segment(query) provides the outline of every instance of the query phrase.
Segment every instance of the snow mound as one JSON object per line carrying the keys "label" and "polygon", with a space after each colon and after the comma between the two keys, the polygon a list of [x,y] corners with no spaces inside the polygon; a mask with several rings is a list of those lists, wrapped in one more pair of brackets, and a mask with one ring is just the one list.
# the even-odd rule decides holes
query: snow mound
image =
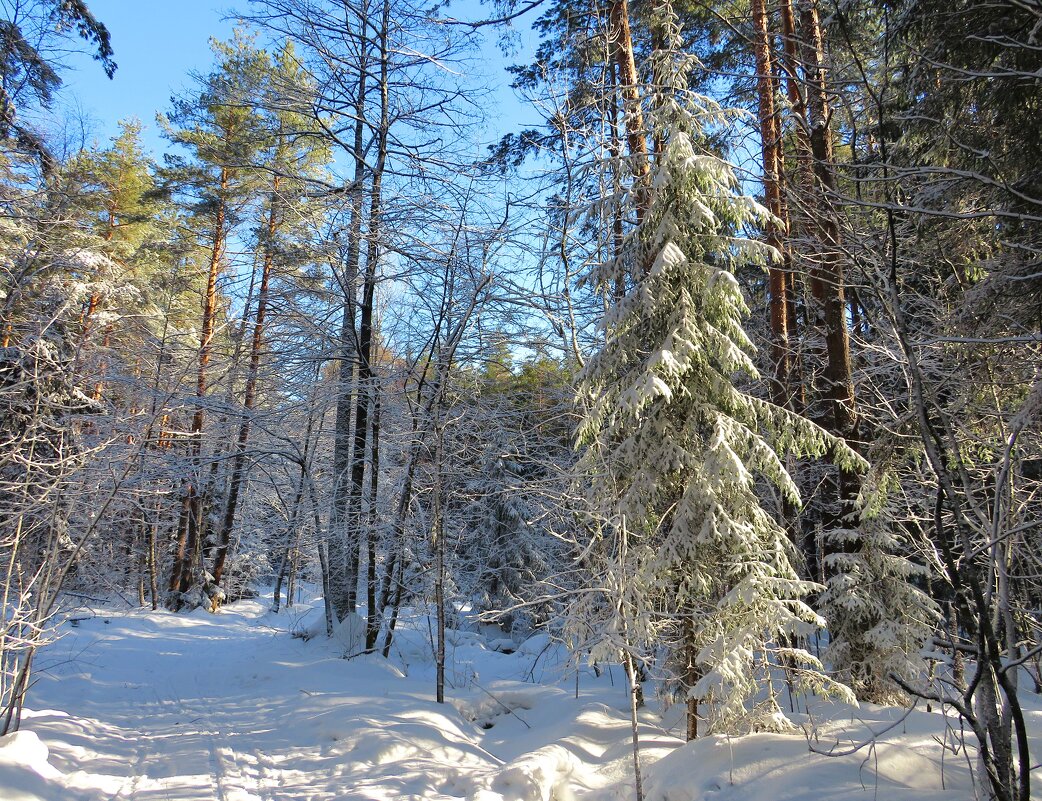
{"label": "snow mound", "polygon": [[33,731],[21,730],[0,738],[0,797],[5,801],[54,801],[58,799],[81,798],[70,794],[63,781],[64,775],[48,761],[50,753],[38,735]]}
{"label": "snow mound", "polygon": [[551,647],[551,642],[549,636],[544,633],[537,633],[528,638],[521,643],[518,649],[521,654],[527,656],[538,656]]}
{"label": "snow mound", "polygon": [[0,765],[5,766],[13,765],[34,772],[44,779],[53,779],[58,777],[62,774],[48,762],[49,752],[47,747],[39,738],[35,732],[24,730],[0,738]]}
{"label": "snow mound", "polygon": [[[812,798],[840,801],[871,798],[934,801],[952,797],[953,789],[968,789],[964,758],[942,766],[940,747],[931,738],[915,734],[916,723],[926,723],[931,716],[923,715],[924,720],[912,722],[904,733],[893,735],[850,754],[850,748],[838,748],[834,757],[812,751],[807,740],[798,734],[754,734],[736,738],[711,736],[683,745],[647,769],[646,801],[805,801]],[[870,735],[856,723],[843,731],[848,742]],[[829,750],[823,742],[816,747]]]}
{"label": "snow mound", "polygon": [[525,687],[520,689],[504,690],[497,689],[496,693],[485,692],[483,696],[464,698],[450,699],[463,718],[486,730],[492,728],[501,716],[508,715],[519,717],[516,712],[533,709],[541,693],[539,688]]}
{"label": "snow mound", "polygon": [[0,739],[0,797],[5,801],[98,801],[111,798],[120,792],[124,783],[115,777],[94,775],[79,771],[66,775],[51,764],[49,749],[34,731],[21,730]]}
{"label": "snow mound", "polygon": [[554,744],[525,755],[503,768],[492,782],[491,790],[505,801],[570,801],[574,797],[570,788],[572,776],[582,771],[583,765],[572,753],[562,746]]}

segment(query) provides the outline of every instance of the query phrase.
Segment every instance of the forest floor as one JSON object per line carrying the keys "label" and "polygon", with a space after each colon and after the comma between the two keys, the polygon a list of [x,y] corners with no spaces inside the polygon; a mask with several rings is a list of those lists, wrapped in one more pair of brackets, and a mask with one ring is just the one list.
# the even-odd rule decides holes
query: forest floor
{"label": "forest floor", "polygon": [[[511,643],[472,632],[450,632],[447,704],[437,705],[427,617],[409,619],[389,661],[374,657],[344,658],[342,642],[319,635],[308,641],[290,635],[319,627],[322,618],[317,601],[271,614],[266,600],[233,603],[217,614],[106,610],[62,628],[64,636],[44,649],[21,731],[0,740],[0,801],[330,801],[334,799],[454,799],[530,801],[634,798],[627,699],[620,669],[579,672],[540,635],[507,654]],[[802,727],[792,734],[757,734],[742,738],[708,737],[684,746],[679,715],[642,711],[641,747],[647,801],[918,801],[975,798],[969,762],[975,753],[960,744],[958,720],[920,706],[902,719],[903,709],[817,702],[792,717]],[[1042,703],[1027,694],[1036,755],[1042,752]],[[846,750],[900,720],[876,742],[844,756],[823,756],[808,748]]]}

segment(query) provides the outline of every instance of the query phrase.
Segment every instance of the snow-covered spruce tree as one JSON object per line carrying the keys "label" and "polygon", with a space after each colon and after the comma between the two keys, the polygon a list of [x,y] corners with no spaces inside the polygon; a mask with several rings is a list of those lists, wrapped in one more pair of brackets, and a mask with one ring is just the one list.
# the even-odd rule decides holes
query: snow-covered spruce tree
{"label": "snow-covered spruce tree", "polygon": [[739,235],[744,226],[767,222],[768,212],[743,194],[729,165],[707,148],[704,126],[722,122],[727,116],[711,100],[688,91],[688,76],[698,61],[680,50],[680,26],[668,3],[657,10],[661,47],[653,55],[654,83],[647,118],[661,150],[655,158],[646,192],[630,192],[643,207],[618,257],[598,269],[592,278],[607,294],[620,285],[628,288],[602,319],[605,343],[581,375],[580,397],[588,412],[578,436],[587,449],[580,465],[588,479],[592,516],[605,534],[627,538],[626,550],[609,545],[599,550],[612,555],[598,571],[607,591],[615,573],[625,577],[623,597],[600,605],[601,625],[625,627],[624,638],[631,649],[666,649],[665,664],[683,666],[673,676],[689,703],[689,735],[697,729],[698,703],[705,703],[711,731],[737,731],[787,725],[770,686],[770,669],[783,655],[799,687],[850,693],[826,679],[821,664],[807,651],[787,645],[825,624],[801,598],[820,586],[798,579],[787,534],[761,503],[762,489],[770,484],[794,504],[799,495],[778,454],[831,457],[846,470],[863,470],[866,463],[845,444],[802,417],[744,391],[735,383],[759,378],[751,357],[754,348],[741,323],[748,311],[732,268],[766,261],[770,248]]}
{"label": "snow-covered spruce tree", "polygon": [[909,545],[899,533],[888,505],[890,488],[887,476],[870,475],[863,488],[856,527],[840,529],[830,533],[830,540],[839,547],[826,557],[827,587],[819,599],[819,608],[829,622],[829,645],[824,656],[835,674],[851,688],[859,699],[881,703],[899,701],[905,694],[890,677],[894,675],[911,684],[924,673],[926,666],[921,654],[940,617],[938,606],[914,581],[925,582],[929,570],[908,557]]}
{"label": "snow-covered spruce tree", "polygon": [[500,609],[510,606],[524,583],[531,580],[529,564],[537,559],[529,539],[529,510],[525,509],[522,476],[515,449],[501,439],[502,431],[491,432],[494,438],[478,458],[478,474],[469,482],[468,493],[473,499],[468,510],[473,521],[473,539],[469,543],[475,600],[483,610]]}

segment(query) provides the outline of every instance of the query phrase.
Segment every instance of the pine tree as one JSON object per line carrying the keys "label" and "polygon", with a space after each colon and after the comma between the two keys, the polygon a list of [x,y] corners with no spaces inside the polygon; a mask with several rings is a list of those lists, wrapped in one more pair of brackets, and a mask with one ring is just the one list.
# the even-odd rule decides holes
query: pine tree
{"label": "pine tree", "polygon": [[[187,199],[193,202],[203,233],[207,281],[202,300],[202,317],[199,331],[195,410],[191,425],[191,452],[195,469],[184,485],[188,511],[177,537],[177,550],[170,581],[171,605],[178,607],[186,601],[198,606],[217,591],[202,564],[202,549],[208,529],[207,508],[211,489],[203,472],[204,431],[206,400],[211,388],[210,364],[218,328],[219,302],[218,280],[226,266],[228,239],[244,207],[251,201],[257,150],[266,143],[268,134],[252,101],[257,95],[269,62],[265,53],[255,49],[240,31],[231,43],[211,43],[220,64],[202,83],[199,96],[175,100],[173,113],[164,122],[168,138],[187,149],[192,157],[168,156],[171,179],[180,185]],[[205,589],[205,596],[193,591]]]}
{"label": "pine tree", "polygon": [[[257,156],[268,183],[256,243],[259,278],[253,310],[253,321],[242,401],[243,409],[232,460],[223,514],[217,528],[212,572],[214,584],[221,587],[241,492],[247,474],[246,451],[252,422],[251,415],[258,398],[260,370],[268,335],[266,322],[276,282],[315,254],[303,244],[308,226],[315,224],[322,207],[306,198],[309,181],[321,176],[329,159],[329,148],[319,141],[301,134],[307,123],[301,112],[311,101],[314,87],[297,62],[292,43],[287,43],[276,59],[269,61],[263,53],[256,54],[265,95],[254,100],[260,106],[264,106],[263,118],[268,130],[267,147]],[[226,594],[220,589],[214,596],[215,605]]]}
{"label": "pine tree", "polygon": [[63,57],[78,46],[69,44],[72,30],[88,45],[87,49],[102,66],[110,80],[117,68],[108,30],[91,12],[85,0],[40,0],[32,3],[4,3],[0,20],[0,50],[4,54],[0,62],[0,140],[7,146],[30,154],[38,160],[43,183],[49,183],[59,165],[44,134],[21,117],[23,112],[34,107],[50,108],[56,92],[62,85],[61,71]]}
{"label": "pine tree", "polygon": [[654,137],[664,145],[654,162],[644,218],[627,239],[622,257],[602,266],[593,278],[606,294],[621,283],[630,289],[603,318],[605,344],[584,369],[580,388],[589,413],[580,430],[593,513],[626,540],[626,549],[611,548],[617,575],[606,580],[639,595],[640,609],[622,614],[628,645],[667,642],[670,662],[684,665],[677,676],[694,717],[697,702],[710,702],[713,730],[737,730],[784,723],[772,690],[752,709],[748,708],[782,654],[804,686],[830,688],[819,662],[803,649],[783,646],[825,624],[801,598],[819,586],[798,578],[787,533],[761,503],[762,489],[770,485],[793,504],[800,502],[797,489],[778,455],[819,456],[828,453],[848,470],[864,467],[863,460],[836,438],[810,422],[737,386],[737,380],[757,381],[752,344],[741,323],[748,311],[732,269],[747,263],[765,264],[774,253],[769,247],[738,235],[742,227],[770,222],[769,212],[741,193],[730,165],[705,147],[705,127],[725,119],[713,101],[688,91],[688,74],[698,63],[679,51],[680,28],[668,5],[657,14],[663,48],[653,54],[654,86],[648,116]]}
{"label": "pine tree", "polygon": [[[62,176],[70,196],[70,213],[82,221],[67,252],[70,258],[92,253],[95,271],[82,274],[79,290],[84,296],[79,322],[77,361],[81,368],[89,365],[89,351],[100,351],[101,363],[95,365],[94,397],[100,399],[111,350],[121,347],[138,357],[141,341],[147,338],[149,326],[155,324],[159,314],[148,302],[158,279],[156,273],[169,267],[157,251],[168,230],[169,210],[156,193],[155,166],[141,148],[141,124],[135,120],[120,123],[120,133],[107,149],[83,151],[62,169]],[[118,332],[114,323],[121,321]]]}

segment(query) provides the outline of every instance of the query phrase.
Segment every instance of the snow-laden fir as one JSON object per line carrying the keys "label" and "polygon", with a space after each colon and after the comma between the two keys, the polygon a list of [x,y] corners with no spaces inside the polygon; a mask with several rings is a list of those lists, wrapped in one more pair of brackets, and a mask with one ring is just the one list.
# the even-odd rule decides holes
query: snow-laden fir
{"label": "snow-laden fir", "polygon": [[689,733],[694,737],[700,717],[708,720],[710,731],[736,732],[790,727],[773,689],[761,696],[774,666],[785,664],[796,687],[853,698],[846,687],[829,679],[820,660],[800,645],[826,623],[803,599],[822,586],[798,577],[795,548],[773,513],[764,508],[761,481],[775,488],[790,504],[798,505],[800,496],[779,455],[830,457],[848,471],[867,466],[845,443],[793,412],[752,395],[741,384],[758,380],[752,341],[742,326],[748,309],[732,270],[748,264],[764,264],[772,249],[735,236],[745,226],[766,220],[769,212],[741,193],[731,167],[710,152],[703,126],[723,114],[709,99],[692,94],[687,88],[694,57],[679,55],[680,26],[667,4],[660,13],[666,41],[653,60],[657,90],[648,119],[665,146],[652,167],[651,188],[634,215],[638,222],[617,258],[600,268],[594,279],[605,288],[630,287],[604,316],[605,346],[588,363],[582,380],[588,414],[579,431],[586,448],[578,474],[596,476],[587,488],[590,524],[597,534],[587,553],[596,571],[612,576],[600,592],[582,596],[571,608],[573,642],[599,659],[621,650],[662,677],[688,705]]}

